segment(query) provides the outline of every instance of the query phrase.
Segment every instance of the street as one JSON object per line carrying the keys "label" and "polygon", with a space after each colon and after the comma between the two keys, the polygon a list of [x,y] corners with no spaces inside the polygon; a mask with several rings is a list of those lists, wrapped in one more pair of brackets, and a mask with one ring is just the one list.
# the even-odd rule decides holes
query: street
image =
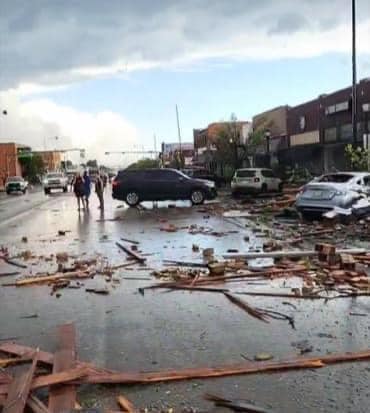
{"label": "street", "polygon": [[[142,208],[128,208],[112,200],[108,189],[105,194],[106,206],[104,213],[97,209],[97,197],[92,193],[90,210],[78,212],[73,194],[58,193],[47,197],[41,191],[23,196],[0,197],[0,244],[8,248],[10,257],[29,250],[33,257],[26,261],[28,268],[20,271],[24,275],[56,271],[56,263],[42,258],[64,252],[75,259],[98,257],[98,262],[118,265],[126,262],[126,255],[114,244],[122,238],[137,240],[142,255],[147,259],[146,265],[135,265],[115,271],[113,282],[99,276],[83,281],[83,289],[60,289],[60,296],[51,295],[48,284],[23,287],[1,286],[0,291],[0,342],[11,340],[50,351],[54,350],[56,343],[51,333],[59,324],[74,321],[78,335],[78,357],[102,367],[123,371],[147,371],[240,363],[262,352],[272,354],[275,360],[293,357],[298,353],[294,343],[306,341],[312,346],[312,355],[361,350],[368,348],[370,329],[368,296],[329,301],[284,299],[247,296],[248,304],[294,315],[295,330],[285,322],[277,320],[264,323],[247,315],[228,302],[223,295],[203,292],[147,290],[143,296],[137,289],[154,283],[152,271],[163,269],[163,260],[202,261],[202,254],[191,246],[196,243],[201,248],[213,248],[217,257],[229,250],[244,250],[261,247],[264,241],[248,222],[240,218],[231,220],[212,213],[212,205],[219,204],[217,200],[203,208],[192,208],[185,203],[178,202],[175,207],[168,207],[168,203],[160,203],[156,209],[149,203]],[[78,394],[79,402],[85,407],[115,408],[114,396],[123,393],[139,407],[157,411],[174,408],[176,412],[192,408],[202,412],[210,406],[203,398],[204,393],[227,394],[229,398],[244,399],[275,412],[368,412],[370,369],[367,362],[328,366],[322,369],[293,371],[148,385],[81,387]],[[297,280],[278,278],[271,281],[240,283],[232,288],[239,291],[259,290],[289,292]],[[217,236],[203,233],[193,234],[185,229],[195,225],[212,228],[223,235]],[[109,295],[88,294],[85,288],[108,288]],[[0,261],[0,273],[15,270]],[[178,229],[173,232],[159,230],[170,223]],[[14,276],[2,277],[2,283],[14,281]],[[353,316],[352,313],[365,313],[365,316]],[[228,202],[226,198],[221,198],[221,204]]]}

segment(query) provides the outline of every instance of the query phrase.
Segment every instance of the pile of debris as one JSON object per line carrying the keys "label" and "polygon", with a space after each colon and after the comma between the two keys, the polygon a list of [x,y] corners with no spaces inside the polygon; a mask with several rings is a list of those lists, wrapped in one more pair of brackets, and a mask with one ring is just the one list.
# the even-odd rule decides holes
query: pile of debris
{"label": "pile of debris", "polygon": [[[84,280],[92,279],[97,275],[103,276],[105,281],[115,289],[115,284],[120,283],[120,279],[113,276],[116,271],[123,268],[132,267],[136,263],[141,265],[145,264],[146,258],[142,256],[137,252],[138,248],[134,241],[129,241],[133,244],[129,247],[117,242],[117,246],[127,254],[129,261],[116,265],[110,265],[107,259],[99,255],[91,258],[78,259],[69,255],[67,252],[60,252],[47,257],[43,256],[39,257],[28,250],[24,251],[17,255],[17,259],[21,258],[25,261],[33,259],[42,260],[56,265],[57,269],[51,273],[45,271],[34,274],[26,275],[22,274],[19,278],[11,282],[2,283],[2,287],[21,287],[39,285],[47,285],[51,287],[51,295],[55,295],[58,299],[61,295],[59,290],[68,288],[73,289],[79,289],[84,287]],[[0,259],[10,265],[25,269],[29,267],[10,258],[7,250],[3,248],[0,254]],[[109,288],[86,288],[85,292],[100,294],[109,294]],[[20,275],[19,272],[8,273],[1,273],[1,276]]]}
{"label": "pile of debris", "polygon": [[[83,384],[95,385],[100,384],[147,384],[183,380],[211,378],[248,374],[280,372],[299,369],[322,368],[331,364],[366,360],[370,360],[370,349],[353,353],[333,354],[308,358],[302,357],[276,361],[248,361],[241,363],[212,367],[201,367],[151,372],[119,372],[97,367],[91,363],[79,361],[76,354],[76,332],[73,324],[65,324],[57,328],[58,348],[54,354],[29,347],[9,342],[0,344],[0,354],[4,354],[4,358],[0,358],[0,365],[4,367],[0,372],[0,404],[3,408],[3,413],[22,413],[27,407],[35,413],[57,413],[83,409],[76,399],[78,387]],[[121,395],[115,400],[122,411],[131,412],[140,411],[125,397]],[[259,317],[267,317],[266,313],[258,312]],[[19,372],[19,365],[23,365],[23,370]]]}

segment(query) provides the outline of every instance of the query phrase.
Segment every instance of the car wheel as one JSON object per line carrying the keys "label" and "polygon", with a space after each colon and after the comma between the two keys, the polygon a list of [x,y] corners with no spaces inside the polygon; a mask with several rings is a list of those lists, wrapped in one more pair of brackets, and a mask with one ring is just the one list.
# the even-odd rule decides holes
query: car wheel
{"label": "car wheel", "polygon": [[193,190],[191,194],[190,199],[193,205],[198,205],[203,204],[205,200],[205,196],[202,190]]}
{"label": "car wheel", "polygon": [[45,195],[51,194],[50,193],[50,189],[44,189],[44,191]]}
{"label": "car wheel", "polygon": [[235,198],[239,198],[240,193],[237,191],[232,191],[232,197]]}
{"label": "car wheel", "polygon": [[267,192],[268,190],[267,184],[265,183],[263,183],[261,187],[261,191],[263,192]]}
{"label": "car wheel", "polygon": [[8,190],[6,191],[7,195],[10,195],[11,193],[12,192]]}
{"label": "car wheel", "polygon": [[131,207],[132,207],[136,206],[139,202],[139,196],[137,192],[133,191],[132,191],[128,193],[127,192],[125,200],[127,204]]}
{"label": "car wheel", "polygon": [[65,194],[68,190],[68,188],[66,187],[65,188],[64,186],[63,191]]}
{"label": "car wheel", "polygon": [[26,192],[26,188],[22,190],[23,194],[27,193]]}

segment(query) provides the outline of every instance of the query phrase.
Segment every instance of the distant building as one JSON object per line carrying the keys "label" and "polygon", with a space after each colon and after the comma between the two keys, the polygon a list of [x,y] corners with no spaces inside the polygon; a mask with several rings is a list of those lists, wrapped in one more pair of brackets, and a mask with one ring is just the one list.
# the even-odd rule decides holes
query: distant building
{"label": "distant building", "polygon": [[[165,166],[170,165],[175,158],[176,153],[180,151],[180,143],[166,143],[162,142],[162,159]],[[194,144],[185,142],[181,144],[181,152],[184,159],[185,165],[191,165],[193,161],[194,155]]]}
{"label": "distant building", "polygon": [[[328,94],[323,94],[316,98],[293,107],[281,106],[253,117],[253,129],[259,126],[263,120],[268,122],[271,134],[269,148],[265,145],[262,151],[268,158],[269,162],[275,158],[280,165],[286,166],[304,168],[315,174],[319,174],[325,171],[347,169],[349,165],[345,155],[345,146],[350,143],[359,146],[363,146],[365,137],[370,137],[370,79],[363,79],[357,85],[357,141],[354,142],[352,127],[352,88],[348,87]],[[259,159],[257,154],[256,159],[256,166],[264,166],[258,165]]]}
{"label": "distant building", "polygon": [[48,171],[53,171],[58,170],[61,168],[62,156],[61,152],[56,150],[48,150],[46,151],[33,151],[33,154],[35,154],[39,155],[42,159],[44,164],[44,168]]}
{"label": "distant building", "polygon": [[[289,106],[286,105],[277,107],[254,116],[252,120],[252,124],[253,130],[257,130],[260,128],[264,128],[268,130],[269,134],[269,148],[270,153],[274,153],[281,149],[288,147],[287,128],[287,121]],[[263,142],[261,146],[264,153],[267,149],[267,142]]]}
{"label": "distant building", "polygon": [[228,128],[236,129],[235,130],[236,145],[245,145],[252,128],[251,122],[245,121],[229,121],[227,122],[216,122],[209,124],[206,128],[193,130],[193,131],[195,162],[196,164],[204,167],[213,172],[214,172],[224,176],[223,163],[215,158],[216,146],[215,144],[218,137],[222,131]]}
{"label": "distant building", "polygon": [[0,186],[4,186],[7,177],[12,176],[22,176],[22,169],[18,157],[23,151],[31,151],[30,147],[12,142],[7,143],[0,143]]}

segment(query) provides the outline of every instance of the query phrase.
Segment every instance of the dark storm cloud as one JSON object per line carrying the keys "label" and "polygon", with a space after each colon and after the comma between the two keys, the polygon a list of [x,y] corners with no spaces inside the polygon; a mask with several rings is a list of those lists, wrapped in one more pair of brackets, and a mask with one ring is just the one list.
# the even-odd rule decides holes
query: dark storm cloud
{"label": "dark storm cloud", "polygon": [[298,14],[293,13],[289,13],[280,17],[277,21],[275,26],[269,30],[269,35],[278,34],[291,34],[301,30],[303,30],[309,26],[307,19],[303,16]]}
{"label": "dark storm cloud", "polygon": [[[185,0],[181,1],[167,0],[110,0],[106,2],[99,0],[31,0],[0,0],[0,89],[15,87],[21,83],[31,82],[45,84],[68,83],[86,77],[86,71],[81,75],[81,68],[104,68],[116,64],[144,65],[170,63],[177,59],[191,59],[194,54],[198,56],[217,56],[218,48],[241,48],[236,39],[247,37],[253,41],[253,35],[266,36],[271,40],[275,37],[300,31],[323,31],[333,29],[344,22],[350,23],[350,2],[346,0],[236,0]],[[358,0],[358,17],[360,22],[370,18],[370,4],[369,0]]]}

